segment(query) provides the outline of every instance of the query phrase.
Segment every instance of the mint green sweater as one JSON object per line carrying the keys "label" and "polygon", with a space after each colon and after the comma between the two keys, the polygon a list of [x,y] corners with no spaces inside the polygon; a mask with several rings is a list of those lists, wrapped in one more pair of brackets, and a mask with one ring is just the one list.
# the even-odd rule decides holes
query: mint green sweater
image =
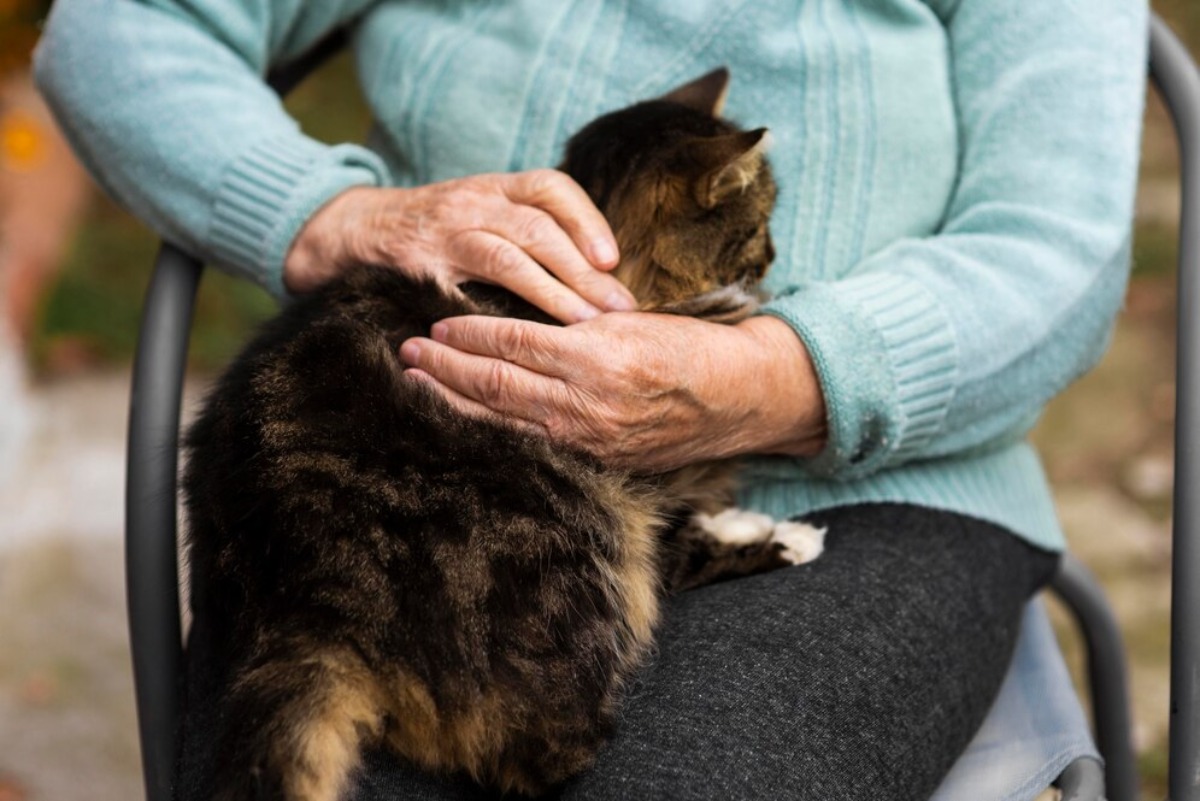
{"label": "mint green sweater", "polygon": [[[929,505],[993,521],[1046,548],[1063,546],[1048,486],[1026,435],[1046,401],[1094,363],[1103,351],[1126,283],[1146,53],[1146,0],[686,0],[342,1],[234,0],[145,1],[57,0],[36,58],[37,79],[77,151],[105,188],[164,235],[282,295],[281,263],[300,225],[325,201],[352,184],[415,185],[472,173],[554,165],[569,134],[597,114],[664,91],[723,63],[734,77],[726,113],[746,125],[771,127],[780,195],[772,226],[779,257],[767,282],[775,297],[765,309],[793,327],[814,356],[829,411],[829,445],[817,459],[760,458],[748,470],[743,502],[781,517],[839,504],[890,500]],[[365,95],[378,123],[368,145],[319,143],[303,135],[260,79],[269,66],[292,59],[334,28],[349,24]]]}

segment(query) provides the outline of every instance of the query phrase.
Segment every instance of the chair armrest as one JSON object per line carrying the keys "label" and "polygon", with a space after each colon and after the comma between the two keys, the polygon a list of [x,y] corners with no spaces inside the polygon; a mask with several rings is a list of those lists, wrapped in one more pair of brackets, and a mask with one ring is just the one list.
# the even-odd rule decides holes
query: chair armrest
{"label": "chair armrest", "polygon": [[1060,801],[1105,801],[1104,767],[1093,758],[1082,757],[1071,763],[1055,782],[1062,794]]}
{"label": "chair armrest", "polygon": [[199,261],[166,243],[160,249],[145,300],[133,371],[128,438],[126,490],[126,571],[127,603],[144,779],[150,801],[170,801],[175,763],[182,655],[176,535],[176,485],[179,421],[186,356],[196,289],[203,268]]}
{"label": "chair armrest", "polygon": [[1135,801],[1138,797],[1138,781],[1136,759],[1131,737],[1132,733],[1125,654],[1121,634],[1114,616],[1101,588],[1087,568],[1070,554],[1065,554],[1051,583],[1051,588],[1073,615],[1084,635],[1087,651],[1087,665],[1097,746],[1105,760],[1104,781],[1112,801]]}

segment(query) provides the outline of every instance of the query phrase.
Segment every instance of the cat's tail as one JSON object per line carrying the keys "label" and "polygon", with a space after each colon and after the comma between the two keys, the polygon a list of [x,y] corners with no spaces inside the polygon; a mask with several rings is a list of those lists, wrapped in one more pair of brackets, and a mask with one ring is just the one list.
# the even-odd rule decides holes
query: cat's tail
{"label": "cat's tail", "polygon": [[378,742],[383,733],[384,717],[378,686],[360,657],[351,649],[316,646],[302,641],[291,640],[278,644],[237,672],[230,693],[222,699],[214,768],[214,801],[336,801],[343,797],[360,762],[362,747],[369,742]]}

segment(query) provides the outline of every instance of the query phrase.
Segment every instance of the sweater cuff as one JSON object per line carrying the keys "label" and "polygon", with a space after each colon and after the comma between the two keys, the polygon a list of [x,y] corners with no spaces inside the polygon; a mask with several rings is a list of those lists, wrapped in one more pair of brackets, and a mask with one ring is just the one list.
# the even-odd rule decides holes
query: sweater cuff
{"label": "sweater cuff", "polygon": [[287,294],[283,281],[283,263],[293,240],[307,220],[323,205],[345,189],[357,185],[385,185],[388,174],[382,160],[366,148],[355,145],[330,146],[297,134],[272,138],[258,143],[229,167],[222,179],[214,206],[208,237],[208,246],[216,258],[236,272],[260,284],[279,299]]}
{"label": "sweater cuff", "polygon": [[779,318],[791,326],[808,348],[820,381],[827,408],[828,444],[818,457],[802,461],[807,472],[831,478],[857,478],[916,457],[940,429],[955,392],[958,367],[956,340],[946,312],[928,290],[905,276],[894,274],[867,274],[835,282],[807,284],[791,290],[764,305],[761,312]]}

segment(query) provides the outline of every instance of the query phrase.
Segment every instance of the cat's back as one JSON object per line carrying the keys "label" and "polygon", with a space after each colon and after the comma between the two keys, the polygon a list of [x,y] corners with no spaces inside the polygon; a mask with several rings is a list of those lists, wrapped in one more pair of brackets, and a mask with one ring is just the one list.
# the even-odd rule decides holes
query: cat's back
{"label": "cat's back", "polygon": [[[304,492],[308,486],[304,461],[318,458],[367,463],[401,440],[397,435],[429,409],[418,386],[404,380],[396,351],[403,338],[426,333],[434,320],[453,314],[474,312],[427,280],[412,279],[387,269],[364,267],[292,303],[261,329],[214,385],[186,437],[188,460],[184,475],[185,500],[201,521],[221,516],[223,511],[237,517],[247,512],[236,508],[240,498],[261,507],[264,492],[286,496]],[[201,525],[191,539],[205,535]]]}
{"label": "cat's back", "polygon": [[[319,607],[340,625],[388,622],[391,637],[415,636],[413,609],[425,609],[420,618],[486,606],[495,618],[529,611],[522,590],[546,579],[547,565],[554,564],[567,576],[591,569],[584,562],[615,557],[622,515],[642,513],[629,482],[582,455],[556,448],[543,438],[498,421],[461,415],[422,383],[405,378],[397,353],[402,340],[427,333],[433,322],[451,315],[487,311],[466,298],[448,296],[432,282],[410,279],[387,270],[366,268],[294,304],[262,331],[220,380],[188,436],[188,460],[184,482],[189,514],[190,561],[196,581],[216,590],[213,597],[237,598],[237,608],[258,607],[267,615],[300,615]],[[338,592],[337,587],[365,587],[375,592]]]}

